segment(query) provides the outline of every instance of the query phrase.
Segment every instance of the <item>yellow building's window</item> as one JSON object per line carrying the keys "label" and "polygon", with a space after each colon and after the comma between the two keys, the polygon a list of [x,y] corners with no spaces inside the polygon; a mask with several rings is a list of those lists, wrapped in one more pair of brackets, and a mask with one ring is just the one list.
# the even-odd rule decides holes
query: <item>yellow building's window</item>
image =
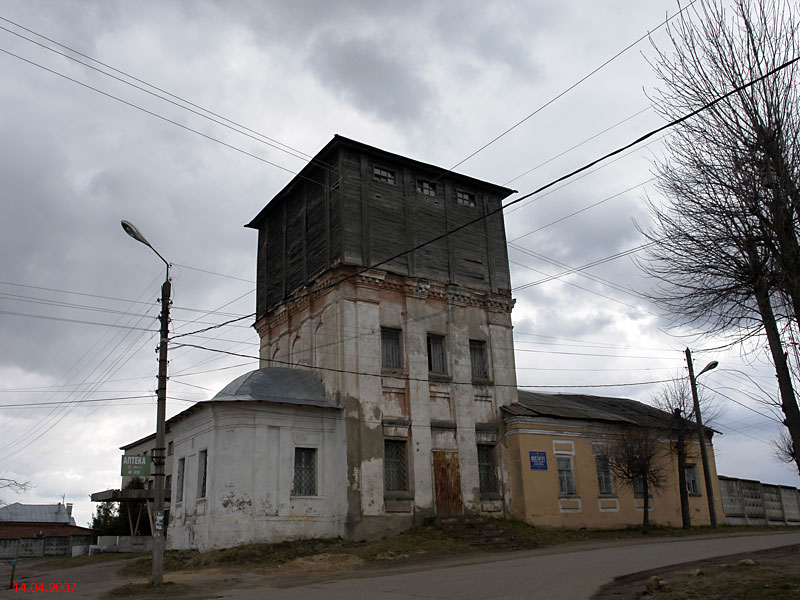
{"label": "yellow building's window", "polygon": [[576,494],[576,489],[573,466],[572,457],[567,455],[557,455],[557,465],[559,484],[559,493],[563,495],[572,495]]}

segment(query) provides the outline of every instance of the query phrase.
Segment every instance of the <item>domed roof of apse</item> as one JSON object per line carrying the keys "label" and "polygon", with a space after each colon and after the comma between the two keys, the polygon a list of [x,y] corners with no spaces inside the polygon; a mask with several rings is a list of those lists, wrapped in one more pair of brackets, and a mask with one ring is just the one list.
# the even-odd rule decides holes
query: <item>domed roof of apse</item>
{"label": "domed roof of apse", "polygon": [[305,370],[292,368],[273,367],[256,370],[243,374],[232,381],[213,397],[210,401],[260,401],[331,408],[341,408],[326,398],[324,386],[322,381],[315,373]]}

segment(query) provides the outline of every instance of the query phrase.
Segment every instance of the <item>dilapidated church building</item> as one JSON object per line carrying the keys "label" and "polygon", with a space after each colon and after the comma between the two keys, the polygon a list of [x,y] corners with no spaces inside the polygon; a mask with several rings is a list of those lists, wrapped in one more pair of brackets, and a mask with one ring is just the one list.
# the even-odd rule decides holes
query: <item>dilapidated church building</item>
{"label": "dilapidated church building", "polygon": [[[365,538],[403,529],[428,517],[468,513],[506,515],[509,485],[508,456],[499,443],[502,425],[501,408],[517,400],[511,320],[512,299],[501,201],[513,191],[394,154],[336,135],[247,226],[258,231],[256,330],[260,338],[261,372],[304,371],[319,381],[319,389],[303,401],[288,388],[300,382],[285,381],[286,402],[263,387],[261,396],[236,397],[240,386],[225,390],[209,406],[190,409],[169,421],[173,463],[169,535],[170,547],[232,545],[232,527],[239,542],[311,535]],[[243,377],[263,379],[258,371]]]}
{"label": "dilapidated church building", "polygon": [[[167,421],[168,547],[204,549],[304,537],[370,538],[405,529],[428,518],[467,514],[517,518],[538,526],[623,527],[639,522],[642,499],[613,480],[607,456],[608,442],[621,427],[657,427],[670,480],[678,481],[667,414],[627,399],[537,394],[517,390],[511,321],[512,297],[501,203],[511,190],[336,136],[246,225],[258,232],[256,329],[260,339],[260,368],[236,378],[210,400],[197,403]],[[680,505],[676,482],[652,499],[649,507],[658,523],[675,524]],[[687,477],[694,523],[708,522],[696,464]],[[123,447],[126,454],[148,454],[155,442],[152,435]],[[103,492],[96,499],[123,499],[134,492],[152,497],[148,489]]]}

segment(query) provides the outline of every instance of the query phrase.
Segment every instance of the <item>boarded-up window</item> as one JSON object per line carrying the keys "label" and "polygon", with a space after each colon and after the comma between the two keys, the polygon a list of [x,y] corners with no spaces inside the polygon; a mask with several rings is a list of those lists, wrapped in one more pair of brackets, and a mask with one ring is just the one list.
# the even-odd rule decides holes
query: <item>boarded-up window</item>
{"label": "boarded-up window", "polygon": [[390,369],[401,369],[403,364],[402,357],[401,330],[397,329],[381,328],[381,335],[382,367]]}
{"label": "boarded-up window", "polygon": [[607,456],[596,456],[595,460],[598,482],[599,495],[613,495],[614,491],[612,474],[609,460]]}
{"label": "boarded-up window", "polygon": [[373,166],[373,178],[378,181],[392,185],[396,185],[396,174],[394,170],[376,166]]}
{"label": "boarded-up window", "polygon": [[557,455],[557,465],[559,484],[559,494],[576,494],[576,488],[573,467],[572,457],[567,455]]}
{"label": "boarded-up window", "polygon": [[197,498],[205,498],[207,489],[207,450],[202,450],[199,452],[198,473],[198,489]]}
{"label": "boarded-up window", "polygon": [[463,206],[472,207],[476,207],[476,196],[474,193],[461,190],[456,190],[456,203]]}
{"label": "boarded-up window", "polygon": [[428,334],[427,339],[427,347],[429,372],[441,374],[446,374],[445,359],[444,336],[433,334]]}
{"label": "boarded-up window", "polygon": [[417,192],[427,196],[436,197],[437,195],[437,186],[436,182],[431,181],[427,180],[419,179],[416,186]]}
{"label": "boarded-up window", "polygon": [[485,379],[488,377],[486,359],[486,344],[484,341],[470,340],[470,350],[471,370],[473,378]]}
{"label": "boarded-up window", "polygon": [[184,486],[185,462],[185,458],[180,458],[178,462],[177,477],[176,502],[183,502]]}
{"label": "boarded-up window", "polygon": [[477,446],[478,454],[479,482],[481,494],[493,493],[497,492],[497,486],[495,474],[494,445],[480,444]]}
{"label": "boarded-up window", "polygon": [[402,440],[384,440],[384,487],[385,491],[408,491],[406,448],[406,441]]}
{"label": "boarded-up window", "polygon": [[316,495],[316,449],[310,448],[295,448],[294,477],[293,494],[300,496],[311,496]]}

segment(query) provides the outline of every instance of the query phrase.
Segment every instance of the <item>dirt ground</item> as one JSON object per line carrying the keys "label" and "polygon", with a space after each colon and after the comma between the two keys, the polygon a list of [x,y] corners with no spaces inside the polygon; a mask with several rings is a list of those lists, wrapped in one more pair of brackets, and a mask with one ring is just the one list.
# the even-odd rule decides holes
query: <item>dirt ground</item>
{"label": "dirt ground", "polygon": [[592,600],[622,600],[646,598],[657,600],[687,600],[692,599],[715,600],[795,600],[800,598],[800,546],[796,545],[772,550],[727,556],[626,575],[602,587],[592,596]]}

